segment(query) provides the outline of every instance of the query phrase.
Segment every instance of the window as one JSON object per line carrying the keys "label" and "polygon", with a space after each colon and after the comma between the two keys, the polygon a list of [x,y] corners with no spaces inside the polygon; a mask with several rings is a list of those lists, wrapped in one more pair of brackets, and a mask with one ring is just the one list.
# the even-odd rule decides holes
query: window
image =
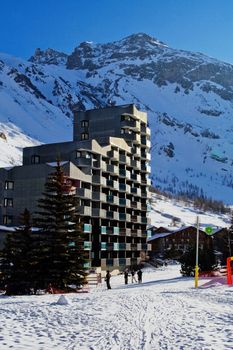
{"label": "window", "polygon": [[11,198],[4,198],[4,207],[13,207],[13,199]]}
{"label": "window", "polygon": [[76,158],[80,158],[81,156],[81,152],[80,151],[76,151]]}
{"label": "window", "polygon": [[13,190],[14,188],[14,182],[12,181],[5,181],[5,190]]}
{"label": "window", "polygon": [[3,224],[6,225],[12,224],[13,220],[13,217],[8,215],[4,215],[3,218]]}
{"label": "window", "polygon": [[39,164],[40,162],[40,156],[36,155],[33,155],[31,158],[31,164]]}
{"label": "window", "polygon": [[81,127],[85,128],[83,127],[89,127],[89,121],[85,120],[82,120],[81,123]]}
{"label": "window", "polygon": [[88,140],[89,138],[89,134],[87,133],[82,133],[81,136],[81,140]]}

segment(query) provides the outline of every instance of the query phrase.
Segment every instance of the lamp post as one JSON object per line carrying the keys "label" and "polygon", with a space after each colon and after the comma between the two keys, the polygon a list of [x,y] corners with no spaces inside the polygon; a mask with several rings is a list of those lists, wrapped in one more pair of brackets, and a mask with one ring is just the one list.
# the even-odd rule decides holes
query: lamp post
{"label": "lamp post", "polygon": [[195,273],[195,288],[198,288],[198,257],[199,241],[199,218],[197,215],[197,221],[196,226],[197,230],[196,241],[196,256]]}

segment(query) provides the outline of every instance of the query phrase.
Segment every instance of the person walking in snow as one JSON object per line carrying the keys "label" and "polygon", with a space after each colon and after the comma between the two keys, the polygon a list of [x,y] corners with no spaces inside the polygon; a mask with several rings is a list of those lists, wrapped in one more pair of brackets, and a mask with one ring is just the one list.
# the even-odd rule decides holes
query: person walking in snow
{"label": "person walking in snow", "polygon": [[111,275],[108,269],[107,271],[105,279],[107,288],[107,289],[111,289],[110,282]]}
{"label": "person walking in snow", "polygon": [[125,284],[128,284],[128,269],[126,269],[124,273],[124,276]]}
{"label": "person walking in snow", "polygon": [[132,283],[137,282],[135,275],[135,271],[133,270],[131,270],[131,281]]}
{"label": "person walking in snow", "polygon": [[139,284],[142,283],[142,272],[140,268],[137,273],[138,277],[138,282]]}

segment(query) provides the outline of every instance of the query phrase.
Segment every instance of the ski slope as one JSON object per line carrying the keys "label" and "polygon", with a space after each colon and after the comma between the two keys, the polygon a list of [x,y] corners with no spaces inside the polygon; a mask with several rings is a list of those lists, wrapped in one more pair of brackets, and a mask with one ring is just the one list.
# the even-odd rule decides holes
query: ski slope
{"label": "ski slope", "polygon": [[[175,349],[192,350],[208,349],[229,350],[233,348],[233,316],[232,312],[233,298],[233,289],[223,285],[206,289],[194,289],[194,282],[192,278],[181,277],[178,265],[173,265],[159,270],[145,269],[143,273],[143,281],[141,285],[129,283],[127,286],[123,284],[123,275],[111,277],[112,290],[106,290],[105,283],[100,287],[93,289],[87,294],[72,294],[66,295],[69,305],[56,305],[60,295],[25,296],[19,297],[0,297],[0,349],[45,350],[55,349],[60,350],[153,350],[171,350]],[[200,285],[205,282],[200,281]]]}

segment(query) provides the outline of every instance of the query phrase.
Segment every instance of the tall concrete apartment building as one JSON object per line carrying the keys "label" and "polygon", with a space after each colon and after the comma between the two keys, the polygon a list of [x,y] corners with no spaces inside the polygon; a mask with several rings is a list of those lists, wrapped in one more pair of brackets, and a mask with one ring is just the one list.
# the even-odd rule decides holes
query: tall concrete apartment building
{"label": "tall concrete apartment building", "polygon": [[74,106],[74,120],[73,141],[25,148],[23,152],[23,165],[5,169],[0,169],[0,193],[2,205],[0,207],[0,218],[1,224],[10,226],[19,224],[19,216],[26,207],[33,213],[37,210],[37,201],[41,196],[44,189],[44,184],[49,174],[54,171],[56,160],[60,159],[64,170],[79,198],[80,204],[80,214],[83,218],[85,236],[86,234],[85,248],[89,253],[89,265],[105,268],[130,266],[138,263],[145,258],[150,245],[147,245],[148,209],[150,178],[150,130],[147,124],[147,117],[146,113],[138,111],[134,105],[123,105],[91,110],[80,112]]}

